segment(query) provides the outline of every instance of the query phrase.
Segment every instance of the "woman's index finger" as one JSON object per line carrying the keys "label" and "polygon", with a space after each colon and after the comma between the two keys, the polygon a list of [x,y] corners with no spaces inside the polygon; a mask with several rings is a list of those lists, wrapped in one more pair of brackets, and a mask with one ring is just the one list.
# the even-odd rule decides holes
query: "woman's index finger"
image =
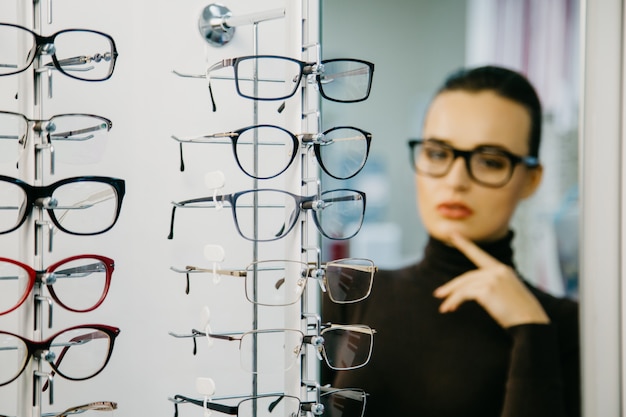
{"label": "woman's index finger", "polygon": [[456,248],[464,254],[478,267],[488,267],[499,263],[500,262],[483,250],[473,242],[458,233],[452,233],[451,238],[452,242]]}

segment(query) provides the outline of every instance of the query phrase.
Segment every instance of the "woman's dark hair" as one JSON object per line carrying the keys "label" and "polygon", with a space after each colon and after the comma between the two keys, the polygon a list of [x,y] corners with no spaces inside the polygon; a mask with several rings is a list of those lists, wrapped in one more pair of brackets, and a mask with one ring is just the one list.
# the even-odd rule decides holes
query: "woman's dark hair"
{"label": "woman's dark hair", "polygon": [[483,66],[475,68],[458,70],[450,75],[439,90],[438,94],[445,91],[460,90],[475,92],[490,90],[505,98],[509,99],[523,106],[528,110],[531,120],[529,143],[529,155],[538,157],[541,138],[542,120],[542,110],[539,98],[534,88],[525,76],[512,70],[495,66]]}

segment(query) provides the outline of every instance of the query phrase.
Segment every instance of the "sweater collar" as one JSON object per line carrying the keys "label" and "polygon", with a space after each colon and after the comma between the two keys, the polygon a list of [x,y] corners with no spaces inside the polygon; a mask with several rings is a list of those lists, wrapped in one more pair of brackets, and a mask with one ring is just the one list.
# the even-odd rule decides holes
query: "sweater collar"
{"label": "sweater collar", "polygon": [[[424,261],[433,267],[453,276],[459,275],[472,269],[476,269],[476,265],[457,249],[431,236],[424,250]],[[485,243],[479,243],[478,246],[495,258],[501,262],[515,269],[513,257],[512,242],[514,235],[513,231],[510,231],[505,237],[499,240]]]}

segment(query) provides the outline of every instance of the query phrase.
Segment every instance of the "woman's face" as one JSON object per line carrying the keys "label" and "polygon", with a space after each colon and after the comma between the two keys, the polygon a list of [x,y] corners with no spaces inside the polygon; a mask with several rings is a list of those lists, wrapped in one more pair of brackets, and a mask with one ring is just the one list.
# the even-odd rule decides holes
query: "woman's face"
{"label": "woman's face", "polygon": [[[510,182],[499,188],[488,187],[473,181],[468,174],[464,159],[457,158],[447,174],[441,177],[433,177],[417,173],[416,178],[418,205],[423,222],[428,232],[437,239],[449,241],[451,232],[457,232],[474,241],[492,241],[503,237],[508,233],[510,220],[519,201],[531,195],[540,183],[542,168],[529,169],[524,164],[516,164]],[[520,104],[502,97],[491,91],[472,92],[464,91],[447,91],[438,95],[431,104],[424,123],[423,138],[440,140],[459,150],[472,150],[481,145],[497,146],[517,156],[527,156],[529,148],[528,144],[531,120],[528,111]]]}

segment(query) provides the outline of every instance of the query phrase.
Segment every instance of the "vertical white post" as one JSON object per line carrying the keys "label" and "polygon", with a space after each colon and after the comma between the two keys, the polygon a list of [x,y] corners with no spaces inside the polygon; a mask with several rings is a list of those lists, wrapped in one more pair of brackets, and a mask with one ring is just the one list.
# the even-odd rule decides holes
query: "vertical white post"
{"label": "vertical white post", "polygon": [[620,234],[622,193],[620,177],[623,109],[623,6],[621,0],[589,1],[583,0],[581,5],[582,51],[582,98],[580,155],[581,159],[581,311],[583,415],[587,417],[600,416],[623,416],[622,391],[622,349],[623,337],[621,317],[621,257],[622,252]]}

